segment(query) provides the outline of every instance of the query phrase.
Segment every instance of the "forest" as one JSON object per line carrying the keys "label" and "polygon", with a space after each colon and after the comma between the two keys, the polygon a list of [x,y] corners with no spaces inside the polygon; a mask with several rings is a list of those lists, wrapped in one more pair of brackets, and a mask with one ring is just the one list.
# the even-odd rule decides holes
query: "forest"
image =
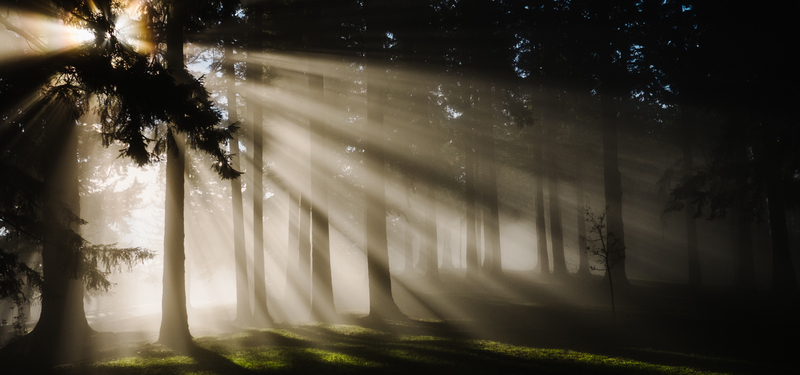
{"label": "forest", "polygon": [[93,374],[405,373],[660,374],[755,374],[800,372],[795,356],[800,346],[800,208],[800,127],[796,114],[799,79],[792,52],[798,3],[740,6],[715,0],[0,0],[0,373]]}

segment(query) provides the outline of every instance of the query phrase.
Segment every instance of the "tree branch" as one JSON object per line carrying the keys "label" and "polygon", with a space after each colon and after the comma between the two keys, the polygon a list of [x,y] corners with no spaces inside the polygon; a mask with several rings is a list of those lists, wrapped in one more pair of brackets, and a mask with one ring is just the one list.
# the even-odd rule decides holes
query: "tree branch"
{"label": "tree branch", "polygon": [[35,37],[22,29],[12,24],[6,17],[0,16],[0,24],[3,24],[8,30],[16,33],[27,40],[31,44],[42,51],[39,52],[43,52],[47,50],[47,47],[40,41]]}

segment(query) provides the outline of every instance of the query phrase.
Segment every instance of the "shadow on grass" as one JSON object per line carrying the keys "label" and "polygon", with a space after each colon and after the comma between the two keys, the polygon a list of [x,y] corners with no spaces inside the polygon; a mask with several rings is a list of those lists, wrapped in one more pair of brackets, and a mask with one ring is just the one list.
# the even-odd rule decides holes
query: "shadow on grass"
{"label": "shadow on grass", "polygon": [[[184,353],[177,353],[157,344],[139,344],[109,348],[96,358],[47,370],[24,366],[12,369],[18,373],[87,374],[247,374],[260,373],[283,374],[440,374],[445,373],[480,374],[679,374],[725,372],[737,373],[764,370],[771,373],[798,369],[777,368],[767,369],[743,362],[644,349],[581,351],[562,349],[543,349],[483,340],[468,339],[461,331],[449,324],[411,321],[398,323],[363,320],[363,325],[315,325],[285,326],[269,330],[251,330],[233,335],[196,338],[194,347]],[[436,332],[436,336],[417,334],[424,330]]]}

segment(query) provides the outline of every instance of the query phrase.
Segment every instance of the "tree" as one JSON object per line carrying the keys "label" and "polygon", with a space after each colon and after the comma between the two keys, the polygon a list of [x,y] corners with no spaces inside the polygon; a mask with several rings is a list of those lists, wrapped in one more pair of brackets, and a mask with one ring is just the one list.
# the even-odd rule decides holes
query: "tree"
{"label": "tree", "polygon": [[[40,101],[42,105],[25,115],[29,119],[17,123],[34,126],[47,126],[45,134],[47,152],[43,153],[48,166],[41,169],[44,195],[42,240],[45,245],[42,252],[44,274],[42,315],[40,322],[29,337],[30,348],[39,347],[47,361],[58,362],[66,355],[79,354],[91,332],[82,313],[82,288],[76,280],[90,275],[89,287],[102,273],[78,271],[82,256],[90,253],[77,231],[79,209],[75,173],[75,122],[87,108],[91,97],[96,97],[103,133],[102,141],[106,147],[116,143],[123,146],[120,154],[142,165],[154,160],[165,144],[158,141],[153,149],[148,150],[149,138],[142,133],[155,131],[161,121],[170,121],[174,112],[194,120],[204,110],[202,96],[198,96],[197,86],[177,85],[158,61],[152,60],[119,40],[114,22],[118,8],[109,2],[70,1],[53,4],[44,1],[26,4],[48,16],[66,16],[70,25],[94,31],[95,39],[68,51],[38,57],[42,64],[30,71],[38,82],[29,80],[23,85],[28,91],[48,86]],[[237,175],[227,163],[227,157],[218,149],[216,168],[222,175]],[[196,145],[205,146],[223,140],[226,132],[206,132]],[[4,73],[13,74],[13,69],[32,69],[30,65],[12,67]],[[59,169],[53,162],[62,156],[66,164]],[[36,118],[38,112],[53,115],[54,119]],[[54,75],[60,79],[50,80]]]}
{"label": "tree", "polygon": [[264,187],[263,183],[264,175],[263,145],[264,141],[264,117],[262,100],[259,94],[264,82],[264,65],[253,56],[263,50],[266,9],[265,4],[255,4],[248,8],[248,16],[249,30],[247,43],[248,47],[246,66],[246,78],[251,87],[247,98],[248,116],[251,120],[252,154],[252,178],[253,187],[252,192],[253,206],[253,264],[254,320],[262,324],[271,324],[271,319],[268,309],[268,297],[266,289],[265,256],[263,222]]}
{"label": "tree", "polygon": [[[236,320],[241,323],[249,321],[251,316],[250,293],[247,271],[247,260],[245,247],[243,209],[242,184],[240,179],[230,179],[231,184],[233,223],[234,251],[236,282],[236,297],[237,305]],[[224,46],[225,59],[224,74],[227,79],[226,96],[229,127],[239,126],[237,103],[236,74],[235,63],[233,59],[234,49],[234,38],[231,37]],[[231,164],[234,169],[240,170],[240,157],[239,136],[234,133],[230,142]]]}
{"label": "tree", "polygon": [[370,309],[369,317],[381,319],[404,317],[393,299],[388,249],[386,219],[387,213],[385,185],[386,175],[386,164],[385,153],[387,148],[383,129],[386,106],[386,89],[383,82],[386,70],[383,47],[386,34],[381,22],[392,8],[389,4],[381,1],[370,1],[365,4],[364,11],[367,33],[366,37],[367,107],[367,117],[368,127],[365,148],[365,166],[371,175],[364,183],[366,201],[366,238]]}
{"label": "tree", "polygon": [[540,277],[550,275],[550,271],[549,258],[547,248],[547,236],[545,219],[544,202],[544,188],[545,172],[542,147],[543,137],[542,132],[536,132],[534,142],[533,158],[534,172],[536,176],[536,193],[535,201],[536,217],[535,222],[537,238],[537,263],[536,268],[538,269]]}
{"label": "tree", "polygon": [[625,258],[625,248],[623,243],[617,239],[614,233],[607,228],[606,218],[608,209],[607,208],[598,214],[594,213],[589,206],[583,208],[583,213],[589,226],[588,232],[592,236],[583,238],[589,245],[586,249],[595,259],[600,266],[592,266],[591,270],[597,270],[606,272],[610,290],[610,296],[612,308],[612,319],[615,320],[615,308],[612,270],[622,262]]}

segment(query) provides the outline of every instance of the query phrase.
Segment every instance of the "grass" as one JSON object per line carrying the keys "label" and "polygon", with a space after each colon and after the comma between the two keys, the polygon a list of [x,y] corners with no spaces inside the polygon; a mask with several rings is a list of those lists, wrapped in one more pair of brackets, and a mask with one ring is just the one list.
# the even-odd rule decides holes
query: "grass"
{"label": "grass", "polygon": [[197,338],[195,342],[198,348],[190,355],[180,355],[156,344],[137,344],[127,349],[132,355],[62,366],[55,369],[54,373],[63,374],[227,374],[231,373],[312,374],[446,374],[450,373],[469,374],[718,374],[696,368],[652,363],[633,359],[571,350],[526,347],[485,340],[415,335],[394,334],[353,325],[312,325],[269,330],[252,330],[235,335]]}

